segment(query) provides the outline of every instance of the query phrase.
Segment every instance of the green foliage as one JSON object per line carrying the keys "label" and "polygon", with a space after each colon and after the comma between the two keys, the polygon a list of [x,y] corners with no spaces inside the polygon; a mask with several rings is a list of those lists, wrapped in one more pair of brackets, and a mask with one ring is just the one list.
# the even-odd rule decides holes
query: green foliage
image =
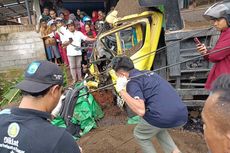
{"label": "green foliage", "polygon": [[68,83],[67,85],[67,67],[63,65],[62,67],[61,65],[61,68],[63,72],[64,78],[63,77],[64,81],[64,85],[62,86],[67,87]]}
{"label": "green foliage", "polygon": [[[17,70],[13,70],[11,71],[0,75],[0,108],[12,102],[18,102],[20,100],[21,96],[20,94],[20,90],[16,89],[15,86],[16,84],[22,80],[23,80],[23,76],[21,71]],[[62,68],[64,76],[64,87],[68,86],[67,85],[67,68],[64,66],[60,67]]]}
{"label": "green foliage", "polygon": [[0,108],[12,102],[18,102],[21,96],[20,95],[20,90],[16,89],[15,86],[18,82],[19,82],[24,78],[21,76],[15,79],[9,80],[8,81],[5,77],[5,80],[2,76],[0,79]]}

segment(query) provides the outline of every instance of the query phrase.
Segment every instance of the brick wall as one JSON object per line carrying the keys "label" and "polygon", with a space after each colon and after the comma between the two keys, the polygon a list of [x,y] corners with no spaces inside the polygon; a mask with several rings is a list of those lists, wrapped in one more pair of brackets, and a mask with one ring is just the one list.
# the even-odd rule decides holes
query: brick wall
{"label": "brick wall", "polygon": [[19,68],[23,68],[27,66],[31,61],[41,59],[45,59],[45,55],[44,46],[42,39],[40,38],[40,34],[36,33],[34,29],[34,26],[25,26],[14,25],[10,26],[0,26],[0,71],[5,71],[10,69]]}

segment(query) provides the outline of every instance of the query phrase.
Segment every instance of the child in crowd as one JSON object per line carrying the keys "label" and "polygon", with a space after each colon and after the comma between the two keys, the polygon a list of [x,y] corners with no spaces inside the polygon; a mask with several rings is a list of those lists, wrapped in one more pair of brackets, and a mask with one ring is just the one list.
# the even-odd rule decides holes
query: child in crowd
{"label": "child in crowd", "polygon": [[58,38],[60,41],[60,37],[58,33],[57,34],[57,29],[56,22],[52,20],[47,23],[48,27],[49,29],[50,27],[50,33],[48,34],[49,38],[53,43],[52,42],[48,48],[49,52],[51,52],[52,60],[54,63],[56,58],[56,62],[59,64],[62,64],[62,61],[61,57],[57,44]]}
{"label": "child in crowd", "polygon": [[[45,19],[41,19],[40,21],[41,27],[40,32],[41,30],[41,36],[44,41],[45,45],[46,53],[47,57],[47,61],[48,60],[55,63],[55,56],[58,59],[60,59],[60,54],[58,50],[56,45],[56,41],[51,34],[54,29],[55,31],[56,24],[55,26],[51,24],[48,26],[46,21]],[[59,60],[58,60],[59,62],[61,61]]]}
{"label": "child in crowd", "polygon": [[56,20],[57,28],[57,32],[59,36],[59,40],[58,45],[61,56],[63,61],[66,66],[69,66],[69,62],[67,56],[66,48],[62,46],[62,44],[65,40],[65,35],[67,32],[67,27],[65,26],[64,19],[60,18],[57,18]]}

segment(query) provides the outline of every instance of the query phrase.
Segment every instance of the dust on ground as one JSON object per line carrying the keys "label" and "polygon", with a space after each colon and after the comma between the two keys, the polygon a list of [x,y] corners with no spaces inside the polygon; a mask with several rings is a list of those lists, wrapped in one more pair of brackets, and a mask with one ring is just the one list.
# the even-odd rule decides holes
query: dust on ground
{"label": "dust on ground", "polygon": [[[83,149],[84,153],[141,153],[141,150],[139,146],[133,136],[133,130],[136,125],[126,125],[127,117],[126,113],[115,105],[114,102],[113,95],[112,91],[106,90],[107,91],[102,91],[94,93],[93,94],[95,98],[101,106],[105,114],[104,118],[98,122],[98,128],[94,129],[90,132],[81,138],[80,137],[79,144]],[[184,128],[189,130],[177,129],[173,129],[169,131],[172,137],[179,148],[183,153],[207,153],[207,148],[203,136],[201,132],[202,124],[197,122],[201,121],[200,120],[200,114],[201,108],[190,109],[189,119],[188,123]],[[163,153],[160,146],[154,138],[153,142],[156,149],[158,153]],[[196,132],[190,132],[194,130]]]}

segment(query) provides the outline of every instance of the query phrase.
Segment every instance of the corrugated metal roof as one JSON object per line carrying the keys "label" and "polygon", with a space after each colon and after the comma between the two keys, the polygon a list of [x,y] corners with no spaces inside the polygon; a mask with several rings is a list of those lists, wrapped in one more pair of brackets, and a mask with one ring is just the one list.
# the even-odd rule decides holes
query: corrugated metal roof
{"label": "corrugated metal roof", "polygon": [[[4,21],[13,19],[21,17],[27,16],[27,12],[25,0],[0,0],[0,21]],[[32,0],[28,0],[29,4],[29,8],[32,15]]]}

